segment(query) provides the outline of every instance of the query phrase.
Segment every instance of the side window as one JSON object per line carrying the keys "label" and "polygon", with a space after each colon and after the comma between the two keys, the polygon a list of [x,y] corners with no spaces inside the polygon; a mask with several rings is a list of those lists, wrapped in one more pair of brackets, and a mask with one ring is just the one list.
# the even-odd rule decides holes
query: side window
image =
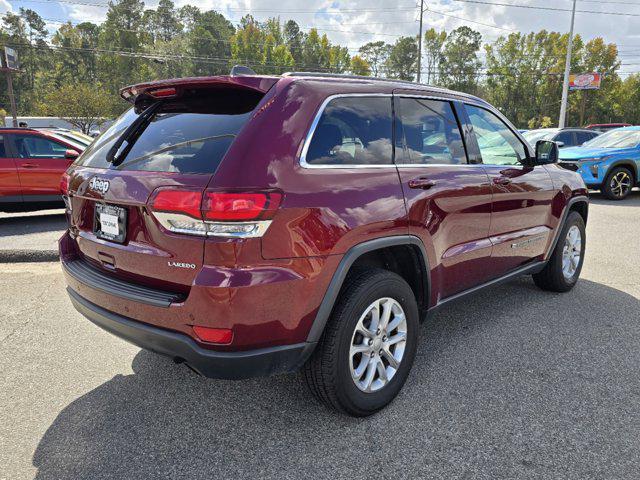
{"label": "side window", "polygon": [[466,156],[459,126],[450,103],[445,101],[416,98],[406,98],[402,97],[399,99],[401,123],[407,147],[408,162],[414,164],[455,164],[466,163]]}
{"label": "side window", "polygon": [[59,143],[49,139],[35,135],[14,135],[14,143],[19,158],[31,158],[35,159],[50,158],[64,158],[67,147]]}
{"label": "side window", "polygon": [[554,141],[558,142],[562,142],[565,146],[571,146],[575,145],[575,143],[573,137],[573,132],[569,131],[561,131],[556,137]]}
{"label": "side window", "polygon": [[317,125],[307,151],[305,159],[308,164],[329,165],[368,164],[392,164],[393,151],[392,144],[392,113],[390,97],[341,97],[333,99],[327,104]]}
{"label": "side window", "polygon": [[580,132],[576,132],[576,134],[577,140],[576,145],[581,145],[585,142],[595,137],[596,135],[595,133],[578,131]]}
{"label": "side window", "polygon": [[524,146],[513,132],[494,114],[484,109],[470,105],[466,105],[466,109],[468,113],[480,150],[483,163],[489,165],[517,165],[526,158],[526,151]]}
{"label": "side window", "polygon": [[0,158],[7,158],[7,150],[5,146],[5,137],[0,135]]}

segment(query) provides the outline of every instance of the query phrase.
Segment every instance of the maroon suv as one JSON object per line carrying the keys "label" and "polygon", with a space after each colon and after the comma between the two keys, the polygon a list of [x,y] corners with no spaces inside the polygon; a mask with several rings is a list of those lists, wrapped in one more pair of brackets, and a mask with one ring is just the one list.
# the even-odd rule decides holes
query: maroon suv
{"label": "maroon suv", "polygon": [[167,355],[208,377],[235,379],[302,369],[313,393],[328,405],[352,415],[369,415],[391,402],[405,382],[415,356],[420,321],[431,312],[479,288],[523,274],[532,274],[536,284],[546,290],[567,291],[576,284],[583,262],[588,205],[586,188],[578,174],[558,167],[556,143],[540,141],[534,153],[513,126],[494,107],[473,96],[406,82],[319,74],[292,73],[281,76],[228,76],[160,81],[125,88],[121,93],[133,106],[84,152],[68,172],[67,197],[69,228],[59,245],[70,298],[77,310],[100,327],[143,348]]}

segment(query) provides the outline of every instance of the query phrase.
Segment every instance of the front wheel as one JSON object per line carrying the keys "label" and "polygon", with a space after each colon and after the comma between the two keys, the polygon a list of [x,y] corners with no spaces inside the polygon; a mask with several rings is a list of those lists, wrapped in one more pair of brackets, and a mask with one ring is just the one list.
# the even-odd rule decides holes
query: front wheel
{"label": "front wheel", "polygon": [[380,269],[370,268],[357,270],[349,275],[319,343],[311,358],[304,367],[304,377],[312,393],[326,405],[338,411],[355,416],[365,416],[375,413],[393,400],[403,386],[413,362],[416,350],[419,324],[417,304],[412,290],[405,280],[395,273]]}
{"label": "front wheel", "polygon": [[583,265],[586,241],[584,218],[577,212],[571,210],[562,228],[558,241],[546,266],[541,272],[533,275],[533,279],[537,286],[544,290],[560,292],[565,292],[573,288],[579,277]]}
{"label": "front wheel", "polygon": [[621,200],[627,197],[633,188],[633,173],[628,169],[624,167],[616,167],[607,176],[603,185],[603,192],[608,199],[613,200]]}

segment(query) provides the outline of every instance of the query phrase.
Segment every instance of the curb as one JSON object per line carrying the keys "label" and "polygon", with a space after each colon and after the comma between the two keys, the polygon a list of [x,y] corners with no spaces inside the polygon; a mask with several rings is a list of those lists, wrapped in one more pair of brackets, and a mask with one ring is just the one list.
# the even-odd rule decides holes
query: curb
{"label": "curb", "polygon": [[0,264],[5,263],[17,263],[40,262],[57,262],[59,259],[59,254],[57,250],[27,250],[13,249],[11,250],[0,250]]}

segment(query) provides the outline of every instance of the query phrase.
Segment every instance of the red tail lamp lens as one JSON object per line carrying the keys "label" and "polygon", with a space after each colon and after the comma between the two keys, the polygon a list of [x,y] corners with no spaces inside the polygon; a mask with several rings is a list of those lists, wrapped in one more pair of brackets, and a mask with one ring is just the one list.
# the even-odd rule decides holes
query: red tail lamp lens
{"label": "red tail lamp lens", "polygon": [[233,331],[229,329],[212,328],[201,326],[193,326],[192,328],[197,336],[201,341],[209,343],[224,344],[230,344],[232,340],[233,336]]}
{"label": "red tail lamp lens", "polygon": [[156,211],[163,212],[182,213],[198,219],[202,218],[200,210],[202,198],[202,191],[198,190],[183,190],[167,189],[165,190],[159,190],[151,202],[151,208]]}
{"label": "red tail lamp lens", "polygon": [[270,192],[242,193],[232,193],[207,191],[204,195],[202,205],[202,212],[204,220],[227,221],[235,221],[264,220],[271,219],[274,215],[280,204],[282,196],[280,193]]}
{"label": "red tail lamp lens", "polygon": [[60,183],[60,189],[62,193],[62,195],[67,196],[68,194],[69,186],[70,182],[70,178],[69,174],[65,173],[64,173],[61,178]]}

